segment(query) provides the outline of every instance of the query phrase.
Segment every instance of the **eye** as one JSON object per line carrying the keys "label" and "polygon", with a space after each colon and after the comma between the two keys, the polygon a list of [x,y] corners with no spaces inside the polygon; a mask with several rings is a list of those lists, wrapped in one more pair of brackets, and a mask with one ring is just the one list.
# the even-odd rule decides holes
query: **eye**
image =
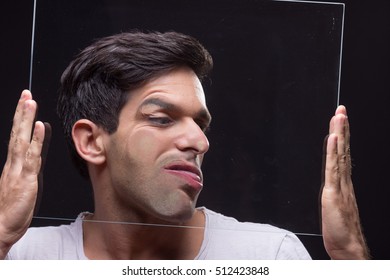
{"label": "eye", "polygon": [[167,126],[173,123],[173,120],[171,118],[167,117],[150,117],[152,116],[148,117],[148,120],[154,124],[161,126]]}

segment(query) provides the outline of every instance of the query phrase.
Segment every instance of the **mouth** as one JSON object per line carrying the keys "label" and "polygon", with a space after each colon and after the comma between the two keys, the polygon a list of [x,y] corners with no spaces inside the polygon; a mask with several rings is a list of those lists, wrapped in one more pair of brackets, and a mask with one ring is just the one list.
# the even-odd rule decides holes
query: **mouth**
{"label": "mouth", "polygon": [[168,165],[164,167],[165,171],[172,175],[179,177],[187,182],[187,184],[194,188],[199,189],[203,187],[203,178],[201,170],[197,167],[193,165],[181,162],[179,163],[176,162]]}

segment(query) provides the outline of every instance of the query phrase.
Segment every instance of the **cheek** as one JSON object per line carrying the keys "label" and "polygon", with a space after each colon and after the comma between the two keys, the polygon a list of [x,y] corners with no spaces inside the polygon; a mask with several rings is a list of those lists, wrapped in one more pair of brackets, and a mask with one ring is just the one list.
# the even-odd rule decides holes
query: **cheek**
{"label": "cheek", "polygon": [[146,161],[156,159],[162,151],[164,146],[163,138],[162,140],[155,131],[142,130],[134,133],[127,143],[128,149],[131,153],[134,158],[142,161]]}

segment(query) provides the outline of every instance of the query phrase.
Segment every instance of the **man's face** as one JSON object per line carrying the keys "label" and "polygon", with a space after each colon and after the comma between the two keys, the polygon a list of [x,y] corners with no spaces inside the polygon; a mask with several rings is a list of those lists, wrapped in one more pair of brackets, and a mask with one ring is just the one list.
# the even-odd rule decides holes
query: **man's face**
{"label": "man's face", "polygon": [[143,220],[148,219],[156,219],[168,222],[182,222],[192,217],[198,196],[203,186],[203,178],[200,168],[203,158],[209,147],[209,142],[203,131],[210,125],[211,118],[206,106],[204,93],[200,82],[194,72],[186,68],[180,68],[151,81],[144,86],[130,93],[130,98],[120,113],[118,130],[114,133],[108,136],[106,140],[107,154],[107,165],[113,190],[114,202],[120,211],[125,210]]}

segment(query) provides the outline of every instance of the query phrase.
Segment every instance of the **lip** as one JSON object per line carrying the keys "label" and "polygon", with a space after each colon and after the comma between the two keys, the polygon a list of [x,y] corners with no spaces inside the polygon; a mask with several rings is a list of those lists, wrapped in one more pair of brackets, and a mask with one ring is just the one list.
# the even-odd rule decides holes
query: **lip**
{"label": "lip", "polygon": [[191,164],[190,164],[183,162],[175,162],[164,166],[165,171],[169,173],[170,174],[177,176],[185,180],[190,186],[194,188],[199,189],[203,187],[203,178],[201,170],[197,167]]}

